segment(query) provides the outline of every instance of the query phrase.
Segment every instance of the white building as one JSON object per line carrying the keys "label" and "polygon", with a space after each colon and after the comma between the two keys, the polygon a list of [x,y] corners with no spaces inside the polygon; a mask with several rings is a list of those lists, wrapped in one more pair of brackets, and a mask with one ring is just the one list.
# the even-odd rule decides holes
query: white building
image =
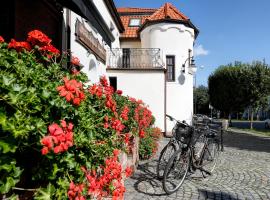
{"label": "white building", "polygon": [[125,94],[141,99],[149,106],[156,118],[156,126],[160,127],[163,131],[170,131],[173,125],[165,116],[167,114],[171,115],[177,119],[182,120],[191,121],[193,113],[193,75],[195,71],[192,64],[194,42],[199,32],[189,19],[170,3],[167,3],[158,9],[132,8],[117,8],[126,31],[120,35],[120,48],[110,49],[107,61],[107,73],[114,87],[122,89]]}
{"label": "white building", "polygon": [[25,40],[29,31],[38,29],[50,37],[54,46],[63,51],[71,51],[73,55],[79,58],[83,67],[82,71],[86,73],[92,82],[97,82],[100,75],[106,74],[106,61],[107,49],[120,47],[119,36],[124,30],[121,20],[114,4],[113,0],[28,0],[12,0],[8,1],[3,1],[1,14],[0,27],[0,35],[4,37],[7,42],[14,38],[19,41]]}
{"label": "white building", "polygon": [[14,38],[18,40],[24,40],[28,32],[35,29],[39,29],[53,39],[53,44],[59,49],[65,51],[70,50],[74,56],[78,57],[82,66],[81,70],[87,74],[91,83],[96,83],[101,75],[105,75],[109,77],[111,85],[122,90],[127,95],[143,100],[150,108],[156,118],[156,125],[164,131],[170,131],[173,125],[166,119],[165,114],[169,114],[180,120],[190,121],[193,113],[193,71],[191,67],[194,42],[198,33],[197,29],[188,18],[172,5],[167,3],[158,9],[132,8],[116,8],[112,0],[14,0],[2,2],[4,8],[2,15],[0,34],[7,40]]}

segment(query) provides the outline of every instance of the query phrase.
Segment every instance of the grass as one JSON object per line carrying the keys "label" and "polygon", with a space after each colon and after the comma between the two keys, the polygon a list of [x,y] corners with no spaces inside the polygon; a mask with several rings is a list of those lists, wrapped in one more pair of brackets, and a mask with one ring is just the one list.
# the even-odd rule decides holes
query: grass
{"label": "grass", "polygon": [[247,133],[261,135],[266,136],[270,136],[270,129],[256,129],[242,128],[230,127],[229,130],[237,130],[247,132]]}

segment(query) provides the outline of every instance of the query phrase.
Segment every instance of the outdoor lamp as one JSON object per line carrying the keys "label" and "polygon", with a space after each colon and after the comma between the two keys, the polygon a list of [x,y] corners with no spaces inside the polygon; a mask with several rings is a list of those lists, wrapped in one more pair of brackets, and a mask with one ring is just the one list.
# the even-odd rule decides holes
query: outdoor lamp
{"label": "outdoor lamp", "polygon": [[182,63],[182,72],[185,73],[185,68],[187,60],[188,62],[188,71],[190,74],[194,74],[195,73],[197,69],[195,63],[194,57],[192,55],[191,57],[189,56],[185,61],[183,65]]}

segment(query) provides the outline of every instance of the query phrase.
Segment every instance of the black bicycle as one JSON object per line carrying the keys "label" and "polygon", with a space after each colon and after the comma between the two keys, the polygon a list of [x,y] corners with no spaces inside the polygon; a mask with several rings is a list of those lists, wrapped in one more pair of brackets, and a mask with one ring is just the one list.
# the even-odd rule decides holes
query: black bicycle
{"label": "black bicycle", "polygon": [[172,136],[168,143],[161,151],[158,161],[157,168],[156,166],[157,177],[162,180],[164,172],[169,160],[174,153],[179,149],[180,149],[182,144],[181,142],[181,138],[178,138],[179,134],[175,134],[179,132],[179,127],[182,126],[186,126],[186,124],[183,120],[183,122],[181,122],[177,120],[171,116],[170,115],[166,115],[170,120],[175,122],[175,124],[172,130]]}
{"label": "black bicycle", "polygon": [[180,140],[182,144],[180,148],[172,155],[167,164],[163,176],[163,188],[167,194],[171,194],[179,189],[183,183],[188,173],[189,172],[193,172],[198,169],[202,172],[203,176],[209,175],[213,172],[217,162],[217,158],[219,153],[219,141],[217,137],[218,131],[221,129],[213,129],[210,125],[203,123],[201,124],[199,123],[194,126],[191,126],[187,124],[182,124],[177,130],[176,134]]}

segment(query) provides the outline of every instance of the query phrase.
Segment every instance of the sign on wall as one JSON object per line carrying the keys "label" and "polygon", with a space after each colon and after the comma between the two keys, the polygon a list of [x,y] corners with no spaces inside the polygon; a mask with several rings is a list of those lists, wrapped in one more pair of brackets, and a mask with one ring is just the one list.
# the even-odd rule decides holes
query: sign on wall
{"label": "sign on wall", "polygon": [[91,32],[84,26],[85,25],[78,20],[77,19],[75,27],[76,41],[82,44],[87,50],[91,50],[99,60],[105,64],[106,60],[106,49],[99,43],[98,39],[95,38],[92,32]]}

